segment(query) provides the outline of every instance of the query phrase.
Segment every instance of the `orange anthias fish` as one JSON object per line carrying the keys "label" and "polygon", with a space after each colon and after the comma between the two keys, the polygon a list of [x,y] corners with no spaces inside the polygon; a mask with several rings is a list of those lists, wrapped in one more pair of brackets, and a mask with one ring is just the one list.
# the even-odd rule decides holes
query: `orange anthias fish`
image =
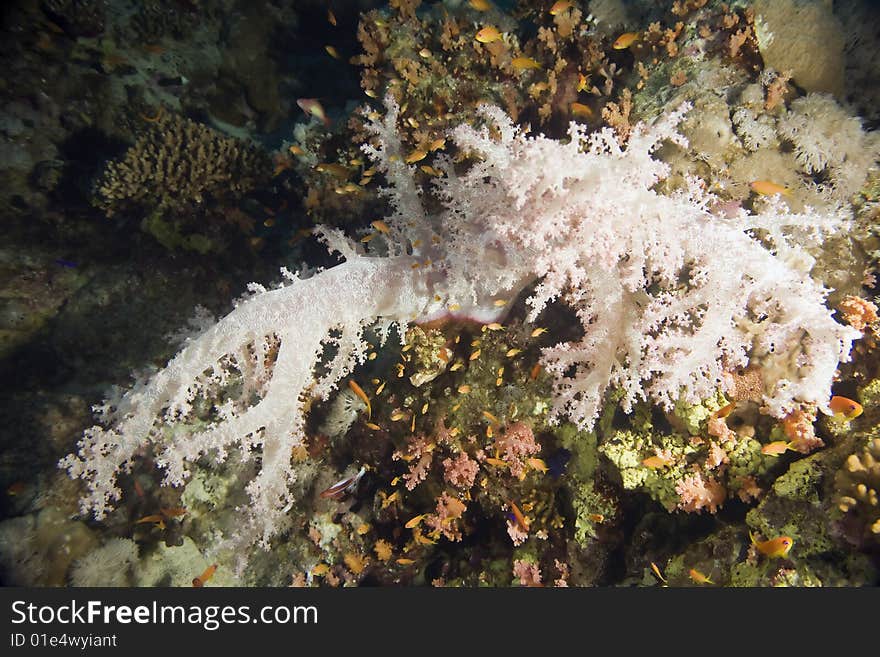
{"label": "orange anthias fish", "polygon": [[780,558],[786,556],[793,546],[793,538],[786,536],[781,536],[765,541],[757,541],[754,534],[750,532],[750,539],[760,553],[771,558]]}
{"label": "orange anthias fish", "polygon": [[557,0],[551,7],[549,11],[550,15],[554,16],[563,12],[567,10],[571,7],[573,3],[569,0]]}
{"label": "orange anthias fish", "polygon": [[649,468],[654,469],[662,468],[671,465],[671,460],[662,456],[656,455],[643,459],[642,461],[642,465]]}
{"label": "orange anthias fish", "polygon": [[832,396],[830,400],[829,405],[835,416],[842,419],[851,420],[858,417],[863,413],[863,409],[862,405],[848,398],[840,396]]}
{"label": "orange anthias fish", "polygon": [[616,50],[623,50],[628,48],[639,38],[639,34],[636,32],[628,32],[620,35],[612,44],[612,48]]}
{"label": "orange anthias fish", "polygon": [[791,189],[770,181],[760,180],[751,182],[750,185],[751,189],[760,195],[773,196],[771,195],[781,194],[785,196],[791,196]]}
{"label": "orange anthias fish", "polygon": [[192,586],[198,588],[203,587],[208,580],[213,576],[218,567],[218,564],[212,564],[205,569],[202,574],[192,580]]}
{"label": "orange anthias fish", "polygon": [[765,455],[778,456],[786,452],[787,450],[792,449],[792,443],[784,441],[776,441],[762,446],[761,453]]}
{"label": "orange anthias fish", "polygon": [[322,105],[317,99],[311,98],[301,98],[296,100],[297,105],[307,113],[321,120],[325,126],[330,126],[330,121]]}
{"label": "orange anthias fish", "polygon": [[486,0],[469,0],[469,4],[474,10],[482,12],[491,9],[491,3]]}
{"label": "orange anthias fish", "polygon": [[542,68],[541,64],[531,57],[517,57],[512,59],[511,63],[514,70],[519,71],[530,69],[538,69]]}
{"label": "orange anthias fish", "polygon": [[361,401],[365,404],[368,414],[368,418],[372,419],[371,418],[371,406],[369,398],[360,386],[353,380],[349,378],[348,383],[350,388]]}
{"label": "orange anthias fish", "polygon": [[700,584],[714,584],[709,577],[697,570],[692,568],[688,573],[690,577],[695,583]]}
{"label": "orange anthias fish", "polygon": [[583,119],[592,119],[594,116],[594,114],[590,107],[584,104],[577,102],[572,102],[570,105],[570,109],[573,116]]}
{"label": "orange anthias fish", "polygon": [[476,40],[481,43],[488,44],[500,40],[502,37],[501,33],[495,26],[487,26],[478,31],[475,36]]}
{"label": "orange anthias fish", "polygon": [[513,501],[508,500],[508,504],[510,508],[515,521],[521,531],[528,532],[529,528],[529,525],[525,517],[517,505]]}

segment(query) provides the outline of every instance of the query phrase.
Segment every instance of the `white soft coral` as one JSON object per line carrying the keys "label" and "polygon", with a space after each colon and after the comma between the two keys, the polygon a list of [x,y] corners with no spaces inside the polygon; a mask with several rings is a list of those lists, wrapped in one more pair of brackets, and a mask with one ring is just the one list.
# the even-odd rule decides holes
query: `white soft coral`
{"label": "white soft coral", "polygon": [[[670,407],[679,397],[694,402],[712,395],[732,367],[751,365],[762,367],[768,411],[780,418],[802,403],[825,406],[838,362],[847,358],[857,331],[836,322],[824,302],[826,290],[809,276],[813,261],[805,249],[842,224],[839,215],[793,214],[774,202],[761,214],[719,219],[705,209],[714,199],[693,179],[684,192],[670,196],[655,192],[656,183],[668,175],[668,167],[651,155],[662,140],[684,141],[675,129],[687,106],[649,126],[635,126],[625,150],[610,129],[588,135],[584,127],[572,122],[567,142],[525,135],[500,109],[485,107],[479,111],[495,130],[462,125],[450,134],[458,148],[479,158],[466,173],[457,173],[450,158],[438,158],[445,175],[434,184],[443,211],[429,215],[415,180],[415,168],[403,162],[393,100],[383,121],[370,125],[378,143],[366,148],[391,184],[387,191],[392,207],[384,257],[367,257],[337,233],[324,230],[324,237],[347,261],[304,280],[286,274],[289,283],[272,291],[259,286],[227,316],[188,342],[169,364],[111,404],[62,465],[89,486],[81,507],[101,518],[121,495],[116,478],[149,443],[169,485],[184,485],[194,462],[205,457],[223,462],[233,448],[246,460],[259,455],[259,472],[246,486],[251,500],[238,538],[268,546],[271,538],[290,524],[288,512],[293,504],[291,450],[303,441],[306,396],[326,397],[366,354],[361,331],[375,320],[404,323],[457,313],[484,319],[498,314],[497,297],[510,299],[536,280],[538,286],[529,300],[532,319],[554,298],[572,306],[583,326],[583,338],[544,350],[544,363],[555,378],[555,415],[592,427],[608,387],[620,388],[625,410],[642,398]],[[327,362],[325,346],[333,342],[333,359]]]}

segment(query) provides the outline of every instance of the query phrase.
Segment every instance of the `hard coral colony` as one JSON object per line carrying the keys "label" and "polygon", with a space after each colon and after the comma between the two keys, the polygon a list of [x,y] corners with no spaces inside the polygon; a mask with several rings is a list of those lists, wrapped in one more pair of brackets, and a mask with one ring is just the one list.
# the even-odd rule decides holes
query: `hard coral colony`
{"label": "hard coral colony", "polygon": [[[552,300],[562,298],[580,318],[584,337],[544,349],[543,366],[554,376],[554,417],[570,419],[585,430],[593,426],[609,386],[621,392],[620,405],[627,412],[641,399],[669,408],[680,398],[695,403],[714,394],[731,368],[761,365],[765,407],[778,419],[807,403],[826,409],[834,374],[858,332],[835,321],[824,303],[826,290],[808,275],[813,260],[805,249],[842,225],[836,214],[793,213],[777,202],[758,215],[743,211],[723,221],[707,212],[714,199],[693,179],[685,191],[665,196],[653,190],[669,168],[651,155],[662,140],[684,141],[674,128],[689,109],[685,105],[650,125],[636,125],[624,149],[610,128],[589,134],[582,125],[571,123],[566,141],[527,135],[496,107],[479,109],[488,127],[459,126],[449,134],[458,148],[479,158],[467,172],[459,174],[449,157],[437,158],[445,177],[436,179],[433,194],[443,204],[439,213],[428,213],[397,136],[398,105],[388,98],[384,119],[367,124],[376,141],[363,149],[392,184],[384,190],[392,206],[382,256],[370,253],[335,230],[323,230],[322,237],[346,262],[304,279],[285,271],[285,283],[272,290],[253,283],[252,294],[215,325],[191,340],[164,369],[101,408],[102,425],[88,429],[76,453],[65,458],[62,465],[89,485],[81,509],[102,518],[121,497],[117,480],[148,443],[170,486],[185,486],[192,463],[205,456],[223,462],[237,443],[244,459],[260,453],[261,469],[246,487],[251,505],[234,541],[265,546],[291,522],[287,513],[293,504],[291,451],[303,442],[307,397],[327,398],[354,366],[367,360],[363,329],[379,321],[381,328],[453,317],[491,322],[504,315],[493,300],[514,297],[534,284],[528,300],[532,319]],[[199,417],[199,403],[226,389],[225,400],[207,421]],[[314,369],[329,341],[336,351],[317,377]],[[243,380],[237,396],[228,389],[232,378]]]}

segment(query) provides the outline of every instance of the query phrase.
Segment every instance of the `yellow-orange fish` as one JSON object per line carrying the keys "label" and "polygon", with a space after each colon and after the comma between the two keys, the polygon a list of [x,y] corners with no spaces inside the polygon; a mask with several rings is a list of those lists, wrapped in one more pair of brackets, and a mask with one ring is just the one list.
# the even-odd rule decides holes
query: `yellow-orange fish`
{"label": "yellow-orange fish", "polygon": [[700,584],[714,584],[709,577],[697,570],[692,568],[688,573],[690,577],[695,583]]}
{"label": "yellow-orange fish", "polygon": [[791,448],[792,443],[784,441],[776,441],[762,446],[761,453],[765,455],[778,456],[784,453]]}
{"label": "yellow-orange fish", "polygon": [[594,114],[590,107],[584,104],[577,102],[572,102],[570,105],[572,116],[583,119],[593,119]]}
{"label": "yellow-orange fish", "polygon": [[612,43],[612,48],[616,50],[621,50],[629,48],[639,37],[638,32],[626,32],[617,37],[617,39]]}
{"label": "yellow-orange fish", "polygon": [[330,121],[322,105],[317,99],[311,98],[301,98],[296,100],[297,105],[304,111],[312,116],[314,116],[323,122],[325,126],[330,126]]}
{"label": "yellow-orange fish", "polygon": [[667,583],[667,581],[661,572],[658,566],[654,562],[650,562],[650,566],[652,570],[659,580],[665,584]]}
{"label": "yellow-orange fish", "polygon": [[588,78],[580,72],[578,76],[578,80],[577,91],[579,92],[587,90],[588,86]]}
{"label": "yellow-orange fish", "polygon": [[331,9],[328,9],[327,14],[328,21],[331,25],[336,26],[337,26],[337,20],[335,16],[335,15]]}
{"label": "yellow-orange fish", "polygon": [[354,393],[366,406],[368,414],[368,419],[371,418],[371,406],[369,398],[364,391],[353,379],[349,379],[348,382],[349,387]]}
{"label": "yellow-orange fish", "polygon": [[420,514],[410,519],[405,525],[405,529],[411,529],[415,527],[420,524],[427,514]]}
{"label": "yellow-orange fish", "polygon": [[829,405],[835,416],[847,420],[851,420],[859,416],[863,413],[863,409],[862,405],[848,398],[840,396],[832,396]]}
{"label": "yellow-orange fish", "polygon": [[417,149],[412,152],[404,159],[407,164],[412,164],[420,161],[424,159],[427,155],[426,151],[421,149]]}
{"label": "yellow-orange fish", "polygon": [[487,26],[478,31],[475,36],[476,40],[481,43],[488,44],[499,40],[503,37],[501,33],[495,26]]}
{"label": "yellow-orange fish", "polygon": [[549,11],[550,15],[554,16],[559,14],[567,10],[571,7],[573,3],[569,0],[557,0],[551,7]]}
{"label": "yellow-orange fish", "polygon": [[205,569],[200,575],[192,580],[192,587],[203,587],[206,582],[213,576],[218,567],[218,564],[212,564]]}
{"label": "yellow-orange fish", "polygon": [[537,458],[528,458],[527,463],[533,468],[537,470],[542,473],[546,473],[548,471],[548,467],[546,464],[546,462],[541,459]]}
{"label": "yellow-orange fish", "polygon": [[512,66],[516,71],[520,71],[528,69],[538,69],[542,68],[541,64],[531,57],[516,57],[511,62]]}
{"label": "yellow-orange fish", "polygon": [[731,402],[718,410],[713,414],[715,418],[725,418],[734,410],[736,406],[736,402]]}
{"label": "yellow-orange fish", "polygon": [[341,56],[335,47],[331,45],[325,45],[325,49],[328,54],[335,59],[341,60]]}
{"label": "yellow-orange fish", "polygon": [[764,180],[750,182],[750,186],[752,190],[761,195],[765,195],[770,196],[778,194],[790,196],[792,191],[788,188],[773,182]]}
{"label": "yellow-orange fish", "polygon": [[644,466],[652,469],[656,469],[666,467],[671,464],[671,460],[665,457],[656,455],[644,459],[641,464]]}
{"label": "yellow-orange fish", "polygon": [[508,500],[508,504],[514,517],[516,523],[523,532],[528,532],[529,528],[529,524],[522,512],[516,504],[512,501]]}
{"label": "yellow-orange fish", "polygon": [[780,558],[786,556],[793,546],[793,538],[786,536],[781,536],[764,541],[757,541],[754,534],[750,532],[750,539],[760,553],[771,558]]}
{"label": "yellow-orange fish", "polygon": [[486,0],[469,0],[469,4],[474,10],[479,11],[486,11],[491,9],[491,3]]}

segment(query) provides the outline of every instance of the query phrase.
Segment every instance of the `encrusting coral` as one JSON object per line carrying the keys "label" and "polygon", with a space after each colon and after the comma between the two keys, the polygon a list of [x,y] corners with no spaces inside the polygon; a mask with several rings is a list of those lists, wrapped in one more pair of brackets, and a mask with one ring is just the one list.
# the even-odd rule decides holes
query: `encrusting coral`
{"label": "encrusting coral", "polygon": [[715,199],[692,179],[685,190],[665,195],[654,190],[670,169],[651,155],[662,140],[683,141],[675,130],[688,106],[647,125],[634,125],[625,150],[609,128],[588,135],[584,126],[571,123],[566,141],[527,136],[497,107],[479,109],[486,127],[457,126],[448,138],[474,162],[464,173],[447,155],[438,158],[433,194],[441,210],[429,213],[413,164],[407,164],[398,134],[398,105],[387,97],[385,118],[366,124],[375,139],[363,148],[391,185],[384,190],[392,208],[379,235],[365,246],[328,229],[321,235],[346,261],[306,279],[284,271],[286,283],[272,290],[252,283],[252,295],[216,324],[190,340],[166,367],[99,409],[101,425],[91,428],[62,465],[88,485],[81,509],[102,518],[121,496],[117,479],[148,448],[170,486],[184,486],[197,459],[225,462],[233,449],[247,461],[259,455],[259,470],[245,487],[251,502],[232,544],[268,543],[292,522],[288,512],[295,500],[292,450],[304,442],[308,397],[327,398],[369,351],[361,333],[378,320],[383,336],[392,324],[458,318],[493,324],[504,317],[506,304],[528,287],[531,320],[554,299],[563,300],[579,318],[583,337],[545,349],[542,362],[554,380],[553,418],[567,417],[583,429],[593,426],[608,388],[617,389],[624,412],[643,399],[670,409],[680,399],[695,404],[715,394],[730,369],[761,366],[764,413],[780,418],[808,404],[827,411],[831,382],[859,332],[835,321],[825,303],[826,289],[809,275],[813,260],[805,248],[844,224],[839,214],[795,213],[772,201],[760,215],[741,210],[728,219],[714,216],[706,209]]}

